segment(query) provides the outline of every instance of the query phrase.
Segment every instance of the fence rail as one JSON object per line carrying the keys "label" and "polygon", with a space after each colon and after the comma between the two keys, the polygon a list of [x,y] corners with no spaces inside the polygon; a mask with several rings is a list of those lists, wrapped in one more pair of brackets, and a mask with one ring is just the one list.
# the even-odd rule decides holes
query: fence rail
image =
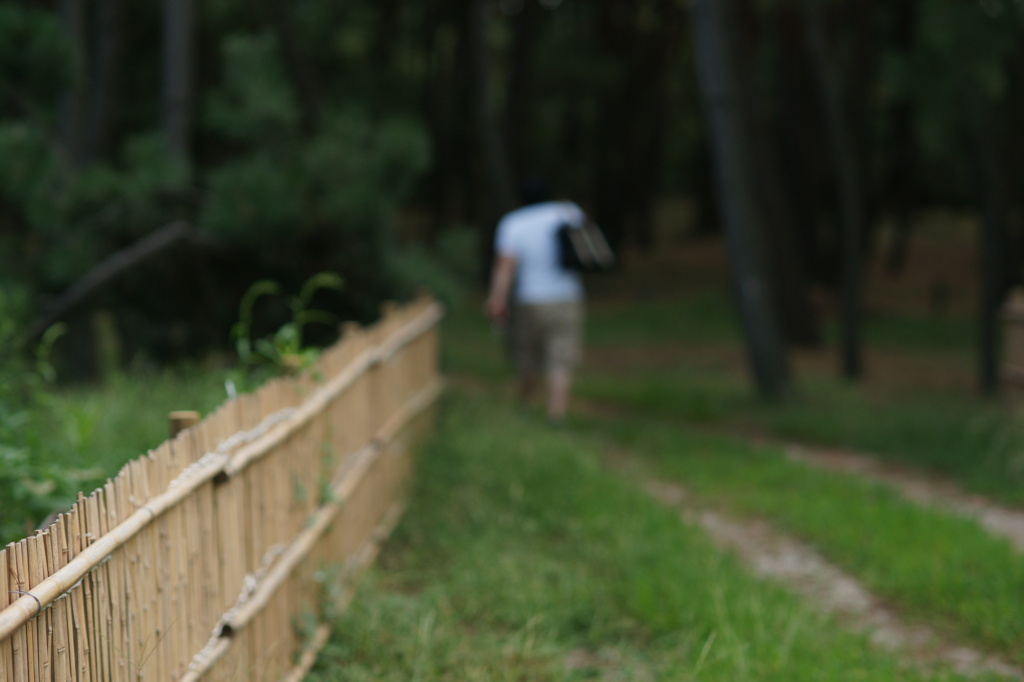
{"label": "fence rail", "polygon": [[322,605],[345,603],[355,574],[370,561],[400,515],[411,458],[410,446],[425,433],[441,386],[437,365],[437,325],[442,313],[437,303],[423,298],[404,307],[388,306],[382,319],[370,328],[347,325],[341,341],[325,351],[312,374],[271,380],[256,392],[230,400],[209,416],[123,468],[99,490],[79,500],[49,528],[0,550],[0,682],[195,680],[299,680],[328,636]]}

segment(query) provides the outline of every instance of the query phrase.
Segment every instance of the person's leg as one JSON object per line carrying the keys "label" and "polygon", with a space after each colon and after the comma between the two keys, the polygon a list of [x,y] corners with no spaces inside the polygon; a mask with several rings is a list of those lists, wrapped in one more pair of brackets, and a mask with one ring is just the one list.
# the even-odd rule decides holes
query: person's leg
{"label": "person's leg", "polygon": [[528,407],[535,397],[539,383],[537,375],[533,373],[520,373],[517,379],[517,400],[518,404],[521,409]]}
{"label": "person's leg", "polygon": [[546,340],[545,357],[547,392],[547,416],[553,422],[561,422],[568,412],[571,393],[573,372],[580,362],[581,350],[582,304],[578,302],[566,302],[552,305],[548,310],[549,316],[546,327]]}
{"label": "person's leg", "polygon": [[517,305],[514,312],[515,325],[512,330],[513,348],[516,376],[516,397],[520,408],[526,408],[535,397],[538,389],[542,363],[540,340],[540,332],[535,307],[528,305]]}
{"label": "person's leg", "polygon": [[547,415],[549,420],[553,422],[561,422],[567,414],[571,389],[572,373],[568,368],[558,367],[549,371],[547,379],[548,389]]}

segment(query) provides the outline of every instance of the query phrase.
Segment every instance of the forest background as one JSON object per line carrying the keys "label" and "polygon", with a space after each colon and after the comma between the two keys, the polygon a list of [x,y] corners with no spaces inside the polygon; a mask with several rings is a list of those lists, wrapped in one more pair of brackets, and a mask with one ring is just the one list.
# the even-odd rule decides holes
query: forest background
{"label": "forest background", "polygon": [[[0,436],[9,470],[25,462],[20,412],[55,368],[65,378],[92,378],[134,364],[160,364],[230,352],[240,302],[255,281],[274,281],[283,293],[298,291],[315,273],[338,272],[346,283],[303,302],[343,319],[371,320],[381,302],[426,286],[448,299],[482,284],[496,218],[515,204],[516,177],[540,170],[595,217],[624,257],[724,233],[730,256],[731,282],[754,385],[760,396],[777,397],[791,391],[790,349],[820,345],[835,326],[841,375],[854,380],[862,375],[863,277],[867,262],[881,258],[897,274],[912,256],[913,238],[936,208],[965,216],[977,235],[977,282],[936,281],[931,294],[937,308],[970,285],[975,297],[978,390],[991,395],[998,386],[999,307],[1019,277],[1024,233],[1021,205],[1024,93],[1023,4],[1014,0],[773,1],[733,0],[440,0],[430,2],[168,0],[140,5],[119,0],[7,0],[0,9],[0,340],[3,345]],[[251,336],[277,329],[295,313],[294,299],[282,295],[261,305]],[[310,325],[308,343],[332,341],[336,325]],[[683,228],[666,236],[654,230],[666,213]],[[34,368],[20,356],[39,348]]]}

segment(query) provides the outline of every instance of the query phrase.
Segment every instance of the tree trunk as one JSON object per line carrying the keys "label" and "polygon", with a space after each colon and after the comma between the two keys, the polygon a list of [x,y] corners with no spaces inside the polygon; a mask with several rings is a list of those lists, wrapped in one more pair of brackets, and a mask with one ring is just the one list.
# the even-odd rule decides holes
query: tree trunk
{"label": "tree trunk", "polygon": [[163,0],[164,33],[163,52],[163,135],[168,148],[171,152],[189,159],[193,120],[194,90],[195,10],[195,0]]}
{"label": "tree trunk", "polygon": [[789,368],[765,263],[764,227],[758,206],[750,122],[745,117],[750,99],[748,77],[738,60],[736,13],[735,0],[692,0],[690,9],[694,38],[697,74],[708,123],[716,169],[718,199],[727,234],[735,292],[756,386],[762,396],[769,399],[781,397],[788,391],[790,383]]}
{"label": "tree trunk", "polygon": [[823,9],[815,3],[809,3],[805,10],[805,25],[812,61],[814,65],[838,184],[840,205],[842,281],[841,288],[840,318],[841,374],[848,379],[858,379],[862,375],[861,308],[861,281],[863,258],[864,210],[864,195],[853,134],[844,105],[838,70],[827,31]]}
{"label": "tree trunk", "polygon": [[[802,197],[791,192],[792,185],[787,183],[782,162],[782,148],[785,131],[780,112],[782,90],[773,79],[763,78],[751,114],[754,124],[754,134],[752,138],[756,145],[753,155],[756,163],[757,186],[766,232],[768,271],[777,298],[779,319],[785,339],[792,346],[817,349],[822,343],[817,311],[809,295],[809,278],[801,254],[795,207]],[[776,13],[767,26],[774,40],[779,41],[785,38],[779,22],[783,17]],[[743,63],[753,64],[752,56],[749,52],[743,55]],[[782,64],[775,63],[775,73],[781,73]]]}
{"label": "tree trunk", "polygon": [[95,61],[92,98],[90,110],[86,152],[87,161],[108,158],[113,146],[114,113],[117,109],[123,60],[123,0],[97,0],[95,42]]}
{"label": "tree trunk", "polygon": [[968,115],[967,119],[977,165],[982,219],[979,240],[980,263],[979,312],[978,379],[980,392],[987,396],[995,395],[998,389],[999,367],[999,311],[1008,283],[1006,255],[1008,248],[1009,198],[1005,181],[1007,170],[999,149],[999,135],[991,106],[976,89],[967,88],[964,98]]}
{"label": "tree trunk", "polygon": [[388,71],[392,65],[395,48],[398,43],[398,36],[400,28],[400,18],[402,6],[401,0],[378,0],[377,4],[379,12],[373,47],[370,53],[370,62],[378,72]]}
{"label": "tree trunk", "polygon": [[[894,214],[895,235],[886,258],[886,269],[891,274],[898,274],[902,272],[909,258],[910,243],[916,199],[917,150],[913,125],[913,108],[909,101],[902,101],[893,106],[890,112],[893,130],[892,139],[895,147],[886,184],[890,191],[888,199]],[[914,0],[901,0],[896,4],[895,34],[894,38],[896,50],[907,52],[913,47],[916,30],[918,6]]]}
{"label": "tree trunk", "polygon": [[[427,80],[423,95],[434,142],[435,158],[432,193],[436,225],[465,223],[487,226],[493,217],[488,196],[488,183],[482,179],[476,165],[480,157],[476,121],[477,94],[474,90],[474,41],[472,37],[475,23],[470,6],[476,0],[459,0],[451,6],[426,5],[428,20],[433,22],[431,35],[427,41],[434,47],[432,78]],[[454,46],[432,35],[450,27],[455,36]],[[480,274],[486,280],[486,271]],[[485,257],[489,258],[489,247]]]}
{"label": "tree trunk", "polygon": [[664,19],[655,26],[643,25],[639,10],[616,12],[608,5],[600,15],[599,29],[604,49],[626,63],[617,84],[602,97],[598,114],[597,133],[600,142],[597,146],[594,168],[597,217],[615,246],[630,242],[646,249],[653,247],[654,238],[652,214],[653,188],[657,181],[664,129],[667,123],[667,75],[670,47],[680,41],[667,14],[675,9],[663,4],[658,11],[664,13]]}
{"label": "tree trunk", "polygon": [[26,345],[38,339],[49,327],[68,315],[83,302],[94,296],[118,278],[129,272],[146,267],[158,256],[162,257],[183,243],[191,242],[212,249],[223,249],[220,244],[195,231],[187,222],[176,221],[154,231],[129,246],[111,254],[98,263],[64,292],[50,302],[38,317],[28,326],[21,345]]}
{"label": "tree trunk", "polygon": [[472,89],[476,93],[475,108],[477,134],[488,184],[491,203],[488,212],[491,216],[487,224],[493,224],[498,217],[515,206],[515,193],[502,133],[502,128],[496,112],[491,63],[492,58],[489,38],[491,25],[491,3],[486,0],[473,0],[470,6],[471,17],[470,36],[472,43]]}
{"label": "tree trunk", "polygon": [[59,138],[62,164],[67,171],[73,172],[81,166],[85,158],[84,142],[87,93],[87,67],[86,12],[84,0],[59,0],[59,10],[74,56],[74,78],[69,90],[62,95],[59,107]]}
{"label": "tree trunk", "polygon": [[510,171],[513,177],[521,177],[534,167],[526,152],[532,147],[528,144],[528,135],[531,128],[531,101],[533,77],[533,50],[543,18],[543,10],[537,2],[527,2],[516,18],[514,24],[514,35],[509,65],[510,75],[504,114],[505,143],[508,151]]}
{"label": "tree trunk", "polygon": [[303,57],[299,45],[299,40],[294,31],[288,0],[267,0],[272,20],[286,72],[289,78],[299,108],[301,132],[310,137],[318,128],[320,112],[320,105],[318,91],[313,73]]}

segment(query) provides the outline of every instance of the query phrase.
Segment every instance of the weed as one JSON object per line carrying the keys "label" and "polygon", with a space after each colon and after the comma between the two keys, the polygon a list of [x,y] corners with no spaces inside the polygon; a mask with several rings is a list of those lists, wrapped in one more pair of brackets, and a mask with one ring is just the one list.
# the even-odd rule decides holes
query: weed
{"label": "weed", "polygon": [[338,319],[328,312],[311,308],[313,296],[320,289],[342,289],[343,279],[335,273],[324,272],[311,277],[306,281],[297,295],[287,297],[287,306],[292,317],[272,333],[258,338],[253,338],[254,314],[256,303],[263,297],[281,295],[280,284],[267,280],[261,280],[250,286],[239,305],[239,318],[232,328],[231,334],[240,363],[240,369],[234,376],[245,387],[257,386],[271,374],[294,374],[310,369],[319,356],[319,349],[305,344],[304,330],[307,325],[315,323],[336,324]]}
{"label": "weed", "polygon": [[[0,500],[0,545],[19,539],[30,533],[41,520],[56,509],[69,504],[82,482],[97,476],[97,471],[66,465],[58,458],[37,456],[44,432],[42,426],[61,415],[52,394],[56,374],[50,360],[53,346],[65,331],[64,325],[55,325],[46,330],[41,340],[33,347],[34,355],[31,360],[21,351],[17,324],[0,324]],[[64,453],[76,437],[88,432],[90,425],[86,415],[75,413],[63,420],[62,439],[50,439],[50,444]],[[0,318],[8,314],[16,318],[17,300],[0,288]]]}

